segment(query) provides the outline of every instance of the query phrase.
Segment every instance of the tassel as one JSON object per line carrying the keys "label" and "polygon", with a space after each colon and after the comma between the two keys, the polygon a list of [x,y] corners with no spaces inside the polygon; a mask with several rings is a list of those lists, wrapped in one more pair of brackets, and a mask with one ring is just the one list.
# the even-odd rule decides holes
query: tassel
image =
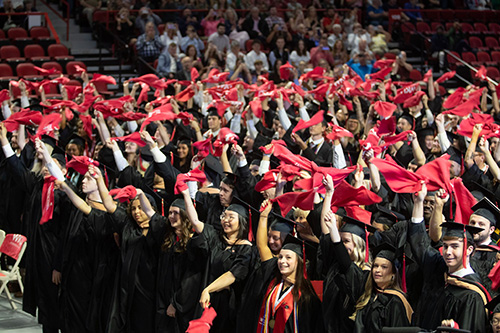
{"label": "tassel", "polygon": [[161,206],[162,204],[161,210],[162,208],[162,216],[166,216],[164,214],[164,200],[162,197],[161,202]]}
{"label": "tassel", "polygon": [[170,141],[173,141],[176,131],[177,126],[174,126],[173,130],[172,131],[171,137],[169,138],[171,138]]}
{"label": "tassel", "polygon": [[365,226],[365,244],[365,263],[368,263],[369,259],[369,254],[368,237],[368,233],[366,225]]}
{"label": "tassel", "polygon": [[251,242],[253,242],[254,238],[252,224],[252,217],[251,210],[250,208],[248,209],[249,215],[249,227],[248,240]]}
{"label": "tassel", "polygon": [[403,254],[403,259],[402,276],[402,289],[404,293],[407,293],[406,278],[406,257],[404,251]]}
{"label": "tassel", "polygon": [[306,258],[305,249],[305,245],[304,241],[302,241],[302,245],[303,259],[303,271],[304,279],[307,279],[307,275]]}
{"label": "tassel", "polygon": [[107,173],[107,170],[105,166],[103,166],[104,170],[105,181],[106,187],[110,188],[109,187],[109,181]]}
{"label": "tassel", "polygon": [[466,264],[467,250],[468,245],[466,231],[465,226],[465,224],[463,229],[464,231],[464,238],[463,245],[464,243],[463,252],[463,259],[462,257],[463,268],[466,268]]}
{"label": "tassel", "polygon": [[171,165],[175,164],[174,163],[174,156],[172,151],[170,151],[170,153]]}

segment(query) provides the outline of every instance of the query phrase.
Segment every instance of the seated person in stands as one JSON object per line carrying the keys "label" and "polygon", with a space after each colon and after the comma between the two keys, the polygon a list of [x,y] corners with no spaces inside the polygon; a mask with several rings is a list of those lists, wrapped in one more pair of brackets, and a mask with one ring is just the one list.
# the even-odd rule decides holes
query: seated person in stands
{"label": "seated person in stands", "polygon": [[255,62],[259,59],[262,63],[264,71],[269,71],[269,67],[266,54],[261,51],[262,42],[261,44],[260,40],[257,39],[253,41],[252,46],[252,51],[251,51],[247,54],[245,58],[245,62],[247,66],[251,71],[255,71]]}
{"label": "seated person in stands", "polygon": [[84,17],[85,15],[88,21],[88,22],[91,27],[93,26],[93,12],[100,9],[103,3],[99,0],[80,0],[80,4],[83,8],[82,13]]}
{"label": "seated person in stands", "polygon": [[157,26],[161,24],[162,22],[159,16],[153,13],[150,8],[146,7],[142,7],[139,11],[139,14],[135,21],[136,27],[140,32],[140,33],[144,33],[146,30],[146,24],[151,22],[157,34],[158,32],[159,34]]}
{"label": "seated person in stands", "polygon": [[139,57],[143,58],[146,62],[154,62],[158,57],[165,46],[161,41],[159,36],[156,32],[154,22],[147,22],[145,29],[145,33],[139,36],[136,45],[137,52]]}
{"label": "seated person in stands", "polygon": [[388,16],[388,13],[383,9],[381,0],[373,0],[371,5],[367,5],[367,14],[369,23],[373,25],[382,25],[380,24],[386,25],[388,24],[387,20]]}
{"label": "seated person in stands", "polygon": [[179,59],[179,55],[177,53],[177,45],[173,42],[168,45],[168,47],[163,50],[158,59],[157,71],[163,76],[171,79],[174,78],[177,71],[183,67]]}
{"label": "seated person in stands", "polygon": [[203,42],[199,37],[193,25],[188,25],[187,29],[186,30],[186,36],[181,39],[181,51],[186,52],[189,45],[193,45],[196,49],[197,53],[197,56],[200,57],[201,55],[201,51],[203,51],[205,47]]}

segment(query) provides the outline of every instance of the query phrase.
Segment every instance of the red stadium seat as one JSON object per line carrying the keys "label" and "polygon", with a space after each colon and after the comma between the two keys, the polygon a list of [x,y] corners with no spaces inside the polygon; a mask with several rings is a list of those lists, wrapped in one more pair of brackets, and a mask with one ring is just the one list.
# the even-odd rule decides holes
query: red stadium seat
{"label": "red stadium seat", "polygon": [[53,59],[59,61],[67,61],[75,59],[73,58],[75,57],[69,55],[69,51],[66,46],[65,46],[61,44],[53,44],[48,47],[48,55]]}
{"label": "red stadium seat", "polygon": [[491,59],[493,62],[500,63],[500,52],[498,51],[492,51],[491,54]]}
{"label": "red stadium seat", "polygon": [[109,91],[108,86],[108,84],[104,82],[94,82],[94,85],[99,94],[109,96],[113,96],[114,94],[114,92]]}
{"label": "red stadium seat", "polygon": [[157,26],[159,34],[161,36],[165,30],[165,24],[161,24]]}
{"label": "red stadium seat", "polygon": [[[460,63],[456,59],[449,55],[447,55],[447,61],[451,69],[455,69],[457,65],[457,63]],[[461,59],[460,55],[456,52],[452,51],[450,53],[454,55],[460,59]]]}
{"label": "red stadium seat", "polygon": [[420,71],[416,69],[414,69],[410,71],[409,76],[410,80],[415,81],[421,81],[423,79],[422,75]]}
{"label": "red stadium seat", "polygon": [[86,65],[82,62],[78,61],[71,61],[66,64],[66,73],[71,76],[80,76],[81,74],[82,73],[78,72],[75,66],[77,65],[83,68],[84,69],[86,69]]}
{"label": "red stadium seat", "polygon": [[492,61],[488,52],[481,51],[477,53],[477,60],[479,64],[485,64],[486,66],[490,65],[494,65],[496,63],[492,62]]}
{"label": "red stadium seat", "polygon": [[1,63],[0,64],[0,81],[6,81],[15,80],[19,79],[17,77],[13,75],[13,71],[10,65],[9,64]]}
{"label": "red stadium seat", "polygon": [[4,59],[8,62],[21,62],[25,61],[25,58],[21,57],[20,52],[17,46],[11,45],[5,45],[7,46],[2,46],[0,49],[0,59]]}
{"label": "red stadium seat", "polygon": [[41,37],[51,37],[50,31],[45,27],[39,26],[35,26],[37,27],[32,27],[29,32],[30,37],[34,38],[32,39],[37,39]]}
{"label": "red stadium seat", "polygon": [[388,52],[383,55],[383,57],[387,59],[396,59],[396,55],[393,53]]}
{"label": "red stadium seat", "polygon": [[487,37],[485,37],[485,46],[489,48],[491,50],[495,50],[499,49],[499,44],[496,38],[489,36]]}
{"label": "red stadium seat", "polygon": [[500,34],[500,24],[496,23],[489,23],[488,26],[490,31],[497,33],[495,34]]}
{"label": "red stadium seat", "polygon": [[429,25],[425,22],[417,22],[416,24],[416,28],[417,32],[423,33],[426,34],[430,34],[432,31]]}
{"label": "red stadium seat", "polygon": [[66,85],[78,86],[82,86],[82,83],[80,81],[76,80],[71,80],[67,82]]}
{"label": "red stadium seat", "polygon": [[462,31],[465,33],[475,32],[475,31],[472,25],[468,23],[461,23]]}
{"label": "red stadium seat", "polygon": [[36,44],[30,44],[25,47],[24,52],[25,57],[29,59],[34,62],[42,62],[49,61],[50,57],[46,56],[44,51],[42,47],[40,45]]}
{"label": "red stadium seat", "polygon": [[476,49],[484,49],[484,46],[482,41],[479,37],[471,36],[469,38],[469,44],[471,48]]}
{"label": "red stadium seat", "polygon": [[444,30],[444,27],[442,23],[440,22],[431,22],[431,27],[432,31],[435,31],[433,32],[437,31],[438,26],[439,27],[442,27]]}
{"label": "red stadium seat", "polygon": [[477,60],[475,54],[471,52],[463,52],[461,56],[462,60],[469,63],[473,63],[477,62]]}
{"label": "red stadium seat", "polygon": [[486,25],[483,23],[477,22],[475,23],[474,24],[474,30],[480,33],[485,34],[489,33],[490,32]]}
{"label": "red stadium seat", "polygon": [[7,31],[8,37],[8,38],[14,40],[20,38],[29,38],[28,33],[24,28],[16,27],[12,28],[11,28]]}
{"label": "red stadium seat", "polygon": [[[54,68],[62,73],[63,73],[63,69],[61,65],[57,62],[51,61],[47,61],[49,62],[44,62],[41,67],[45,69],[50,70],[52,68]],[[57,76],[59,76],[58,74]]]}
{"label": "red stadium seat", "polygon": [[492,79],[496,81],[498,81],[500,78],[500,74],[499,70],[495,67],[486,67],[487,72],[487,76]]}
{"label": "red stadium seat", "polygon": [[25,78],[29,80],[42,80],[43,76],[39,74],[39,72],[34,68],[34,64],[30,63],[21,63],[17,65],[16,70],[18,76]]}
{"label": "red stadium seat", "polygon": [[453,27],[453,22],[447,22],[445,26],[446,28],[445,30],[447,31],[451,28]]}

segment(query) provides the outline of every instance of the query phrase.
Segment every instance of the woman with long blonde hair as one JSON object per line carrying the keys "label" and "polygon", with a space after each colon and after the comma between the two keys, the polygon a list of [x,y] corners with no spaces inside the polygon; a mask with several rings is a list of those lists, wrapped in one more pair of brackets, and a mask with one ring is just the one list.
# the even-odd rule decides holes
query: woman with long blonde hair
{"label": "woman with long blonde hair", "polygon": [[334,190],[332,176],[326,176],[323,181],[326,191],[321,217],[321,226],[323,234],[320,239],[320,243],[325,276],[324,281],[323,314],[325,321],[325,327],[328,332],[353,332],[354,325],[350,317],[354,311],[356,302],[363,293],[363,287],[368,277],[371,261],[366,246],[367,231],[374,232],[375,228],[362,222],[346,216],[343,219],[344,224],[339,231],[336,219],[330,208]]}

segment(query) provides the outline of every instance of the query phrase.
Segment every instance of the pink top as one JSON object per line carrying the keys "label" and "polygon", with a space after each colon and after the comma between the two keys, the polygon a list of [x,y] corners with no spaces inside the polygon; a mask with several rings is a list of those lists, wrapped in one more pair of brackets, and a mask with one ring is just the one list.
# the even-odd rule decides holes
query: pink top
{"label": "pink top", "polygon": [[224,20],[222,19],[210,21],[204,19],[201,21],[201,25],[204,29],[204,34],[205,36],[209,36],[217,31],[217,25],[220,23],[224,23]]}

